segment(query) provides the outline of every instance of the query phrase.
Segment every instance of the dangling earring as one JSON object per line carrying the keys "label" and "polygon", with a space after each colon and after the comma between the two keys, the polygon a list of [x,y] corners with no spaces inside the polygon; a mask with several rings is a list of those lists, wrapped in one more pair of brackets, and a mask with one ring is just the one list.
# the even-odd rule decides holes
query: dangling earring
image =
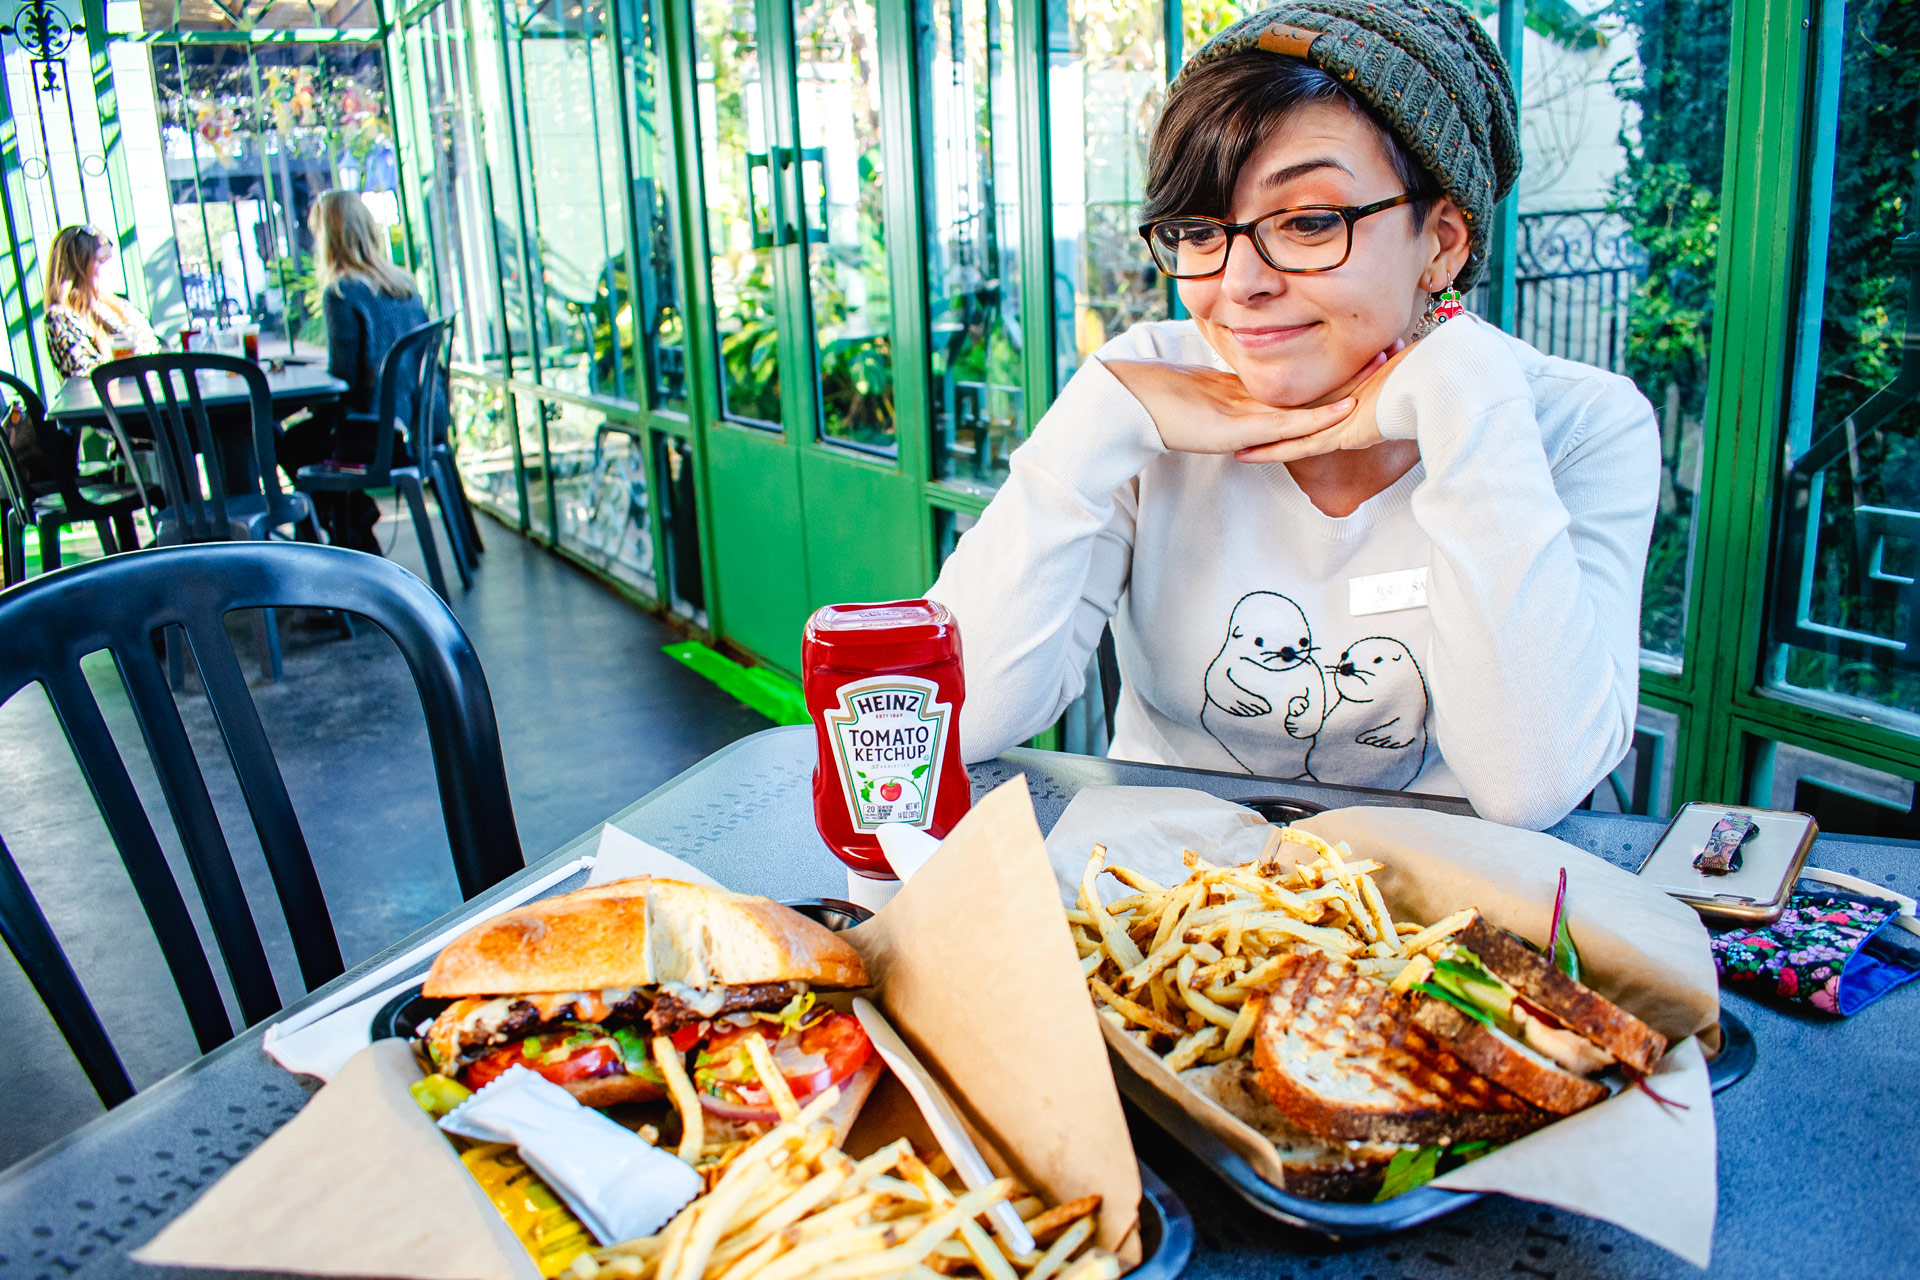
{"label": "dangling earring", "polygon": [[1459,291],[1450,283],[1448,287],[1431,301],[1429,311],[1431,321],[1435,326],[1463,314],[1465,310]]}

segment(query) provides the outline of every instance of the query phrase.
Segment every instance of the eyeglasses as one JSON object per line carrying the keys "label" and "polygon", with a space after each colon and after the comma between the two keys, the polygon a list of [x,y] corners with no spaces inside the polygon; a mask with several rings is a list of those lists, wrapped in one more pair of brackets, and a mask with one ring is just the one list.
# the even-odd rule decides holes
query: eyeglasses
{"label": "eyeglasses", "polygon": [[1180,216],[1157,219],[1139,226],[1157,268],[1170,277],[1183,280],[1209,278],[1224,271],[1235,236],[1248,235],[1263,262],[1283,273],[1314,273],[1332,271],[1345,264],[1351,253],[1354,225],[1363,217],[1428,198],[1419,193],[1408,192],[1363,206],[1308,205],[1285,208],[1266,213],[1249,222],[1233,223],[1203,216]]}

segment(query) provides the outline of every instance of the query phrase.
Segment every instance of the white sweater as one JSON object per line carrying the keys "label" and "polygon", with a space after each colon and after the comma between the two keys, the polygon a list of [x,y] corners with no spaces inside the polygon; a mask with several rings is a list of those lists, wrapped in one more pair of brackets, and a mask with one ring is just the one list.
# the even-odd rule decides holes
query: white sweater
{"label": "white sweater", "polygon": [[1110,753],[1119,758],[1288,778],[1466,796],[1485,818],[1539,829],[1566,815],[1629,750],[1637,705],[1641,579],[1657,500],[1660,460],[1653,409],[1628,378],[1545,354],[1469,315],[1438,328],[1392,373],[1376,408],[1383,436],[1418,441],[1421,462],[1344,519],[1314,508],[1284,466],[1166,450],[1148,413],[1100,360],[1157,359],[1227,368],[1190,321],[1137,324],[1080,368],[1012,460],[1009,480],[950,557],[931,592],[960,622],[968,685],[959,738],[968,761],[989,758],[1044,729],[1083,691],[1088,658],[1111,619],[1123,679]]}

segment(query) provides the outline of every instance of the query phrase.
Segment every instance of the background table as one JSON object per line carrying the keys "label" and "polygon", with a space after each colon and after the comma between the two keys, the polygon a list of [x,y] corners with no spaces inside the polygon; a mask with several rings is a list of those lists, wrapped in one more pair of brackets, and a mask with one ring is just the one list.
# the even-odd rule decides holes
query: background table
{"label": "background table", "polygon": [[[1849,1021],[1796,1015],[1732,994],[1725,999],[1755,1034],[1759,1058],[1753,1074],[1718,1098],[1720,1198],[1713,1273],[1736,1278],[1913,1275],[1911,1163],[1920,1129],[1913,1105],[1920,1068],[1920,1039],[1912,1029],[1920,991],[1911,985]],[[152,1275],[125,1257],[298,1110],[315,1085],[282,1072],[262,1051],[257,1027],[0,1177],[0,1280]],[[1133,1117],[1140,1156],[1172,1184],[1193,1212],[1199,1234],[1189,1277],[1352,1277],[1642,1277],[1699,1274],[1667,1253],[1613,1227],[1539,1205],[1492,1197],[1418,1231],[1356,1246],[1332,1245],[1265,1220],[1145,1120]],[[744,738],[615,816],[614,824],[692,862],[732,888],[786,898],[842,895],[846,878],[813,829],[811,810],[812,733],[800,726]],[[1143,766],[1051,753],[1016,751],[972,770],[975,795],[1024,772],[1043,828],[1049,829],[1076,790],[1097,784],[1186,785],[1227,797],[1286,795],[1332,805],[1354,802],[1410,803],[1406,797]],[[1553,830],[1556,835],[1622,866],[1636,867],[1662,830],[1656,820],[1576,813]],[[1911,887],[1919,845],[1829,837],[1817,844],[1813,862],[1897,887]],[[307,998],[318,999],[457,919],[476,915],[520,883],[593,849],[590,831],[514,878]],[[1008,1052],[1019,1053],[1017,1021],[1009,1023]]]}
{"label": "background table", "polygon": [[[346,382],[329,374],[323,357],[309,364],[290,364],[278,373],[268,371],[266,377],[276,418],[283,418],[301,409],[340,400],[349,388]],[[64,381],[48,408],[47,417],[68,429],[82,425],[106,428],[108,419],[89,377],[78,374]],[[237,377],[223,374],[201,375],[202,395],[208,408],[243,407],[249,402],[246,384]],[[142,401],[130,380],[122,380],[114,385],[114,403],[117,408],[132,408],[138,413]]]}

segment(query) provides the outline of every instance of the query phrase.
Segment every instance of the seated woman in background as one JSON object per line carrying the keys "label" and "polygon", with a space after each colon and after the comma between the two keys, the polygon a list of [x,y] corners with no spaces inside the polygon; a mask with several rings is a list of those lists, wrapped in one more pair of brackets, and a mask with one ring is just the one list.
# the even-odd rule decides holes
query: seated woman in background
{"label": "seated woman in background", "polygon": [[[367,462],[375,456],[378,373],[387,354],[401,336],[429,321],[411,278],[388,259],[383,232],[357,193],[337,190],[318,196],[307,219],[315,244],[314,261],[322,292],[329,372],[349,384],[349,390],[338,405],[282,432],[277,446],[280,464],[290,477],[301,467],[322,461]],[[377,505],[368,495],[356,493],[344,498],[318,494],[319,517],[334,544],[377,553],[381,546],[371,530],[380,517]],[[397,441],[393,461],[397,466],[410,461],[404,438]],[[404,389],[395,413],[406,421],[412,408]],[[351,420],[347,415],[367,415],[363,420]]]}
{"label": "seated woman in background", "polygon": [[140,355],[159,351],[160,343],[141,311],[106,286],[102,276],[113,255],[112,241],[90,225],[72,225],[57,231],[50,250],[45,285],[46,324],[49,356],[62,378],[86,373],[111,358],[116,347],[129,348]]}

